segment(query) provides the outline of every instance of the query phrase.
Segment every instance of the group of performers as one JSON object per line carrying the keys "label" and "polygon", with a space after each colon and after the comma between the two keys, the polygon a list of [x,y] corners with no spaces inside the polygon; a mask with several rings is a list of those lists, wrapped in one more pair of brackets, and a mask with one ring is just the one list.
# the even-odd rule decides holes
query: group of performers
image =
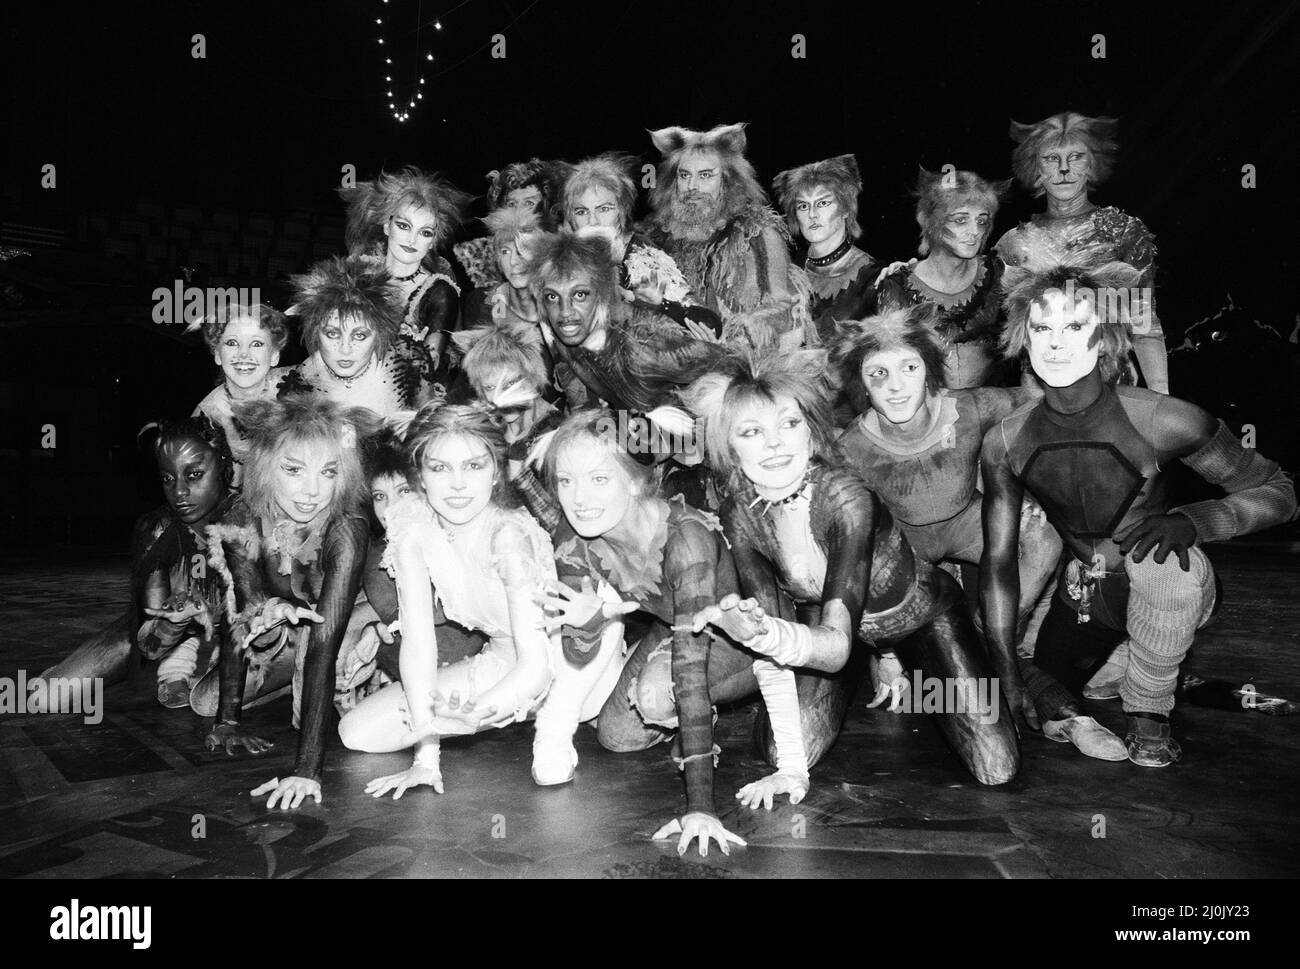
{"label": "group of performers", "polygon": [[[348,251],[296,278],[293,306],[230,306],[201,324],[221,379],[189,415],[150,428],[165,502],[136,525],[130,599],[123,617],[46,674],[120,676],[140,657],[155,659],[159,702],[214,718],[208,748],[259,753],[272,745],[250,730],[244,711],[289,692],[299,741],[293,772],[253,791],[288,809],[320,797],[324,753],[334,724],[347,749],[414,752],[412,767],[366,787],[376,797],[425,785],[444,791],[440,739],[532,721],[534,781],[561,785],[576,776],[576,730],[591,722],[602,747],[620,753],[666,743],[686,782],[686,811],[655,834],[728,850],[736,842],[715,812],[716,707],[761,696],[755,739],[773,769],[735,794],[750,809],[807,795],[811,771],[835,742],[858,683],[870,678],[875,704],[899,711],[910,675],[997,684],[993,716],[968,704],[930,714],[958,760],[980,784],[1003,785],[1018,774],[1023,727],[1102,759],[1160,768],[1181,757],[1168,719],[1192,636],[1216,609],[1216,577],[1200,545],[1289,521],[1297,512],[1292,479],[1200,407],[1169,395],[1165,345],[1153,298],[1155,243],[1141,220],[1091,198],[1113,166],[1115,120],[1067,113],[1012,128],[1014,180],[1047,207],[988,246],[1006,184],[953,168],[921,173],[917,186],[918,258],[885,263],[856,246],[861,179],[851,154],[778,173],[773,208],[745,154],[744,125],[652,131],[661,159],[639,224],[635,159],[612,152],[572,164],[529,160],[490,173],[488,236],[455,244],[470,196],[413,167],[346,189]],[[1226,496],[1172,507],[1165,474],[1177,459]],[[1122,700],[1123,738],[1082,712],[1083,692]],[[278,366],[293,325],[308,356],[295,367]]]}

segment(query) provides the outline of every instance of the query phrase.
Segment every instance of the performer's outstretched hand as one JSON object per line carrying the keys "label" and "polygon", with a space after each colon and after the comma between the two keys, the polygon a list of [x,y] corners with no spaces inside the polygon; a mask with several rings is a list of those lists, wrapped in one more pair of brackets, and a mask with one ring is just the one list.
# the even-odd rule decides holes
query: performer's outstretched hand
{"label": "performer's outstretched hand", "polygon": [[887,708],[888,712],[902,712],[902,696],[910,687],[905,671],[898,657],[892,653],[886,653],[878,656],[873,654],[869,663],[872,682],[875,689],[875,697],[866,705],[870,708],[878,707],[886,698],[892,698]]}
{"label": "performer's outstretched hand", "polygon": [[692,812],[683,816],[681,820],[674,819],[654,833],[651,840],[665,840],[679,833],[681,834],[677,848],[678,855],[684,854],[692,841],[698,839],[700,856],[708,856],[710,838],[716,841],[725,855],[730,855],[729,843],[734,843],[744,847],[747,843],[738,836],[726,830],[718,818],[711,814],[700,812]]}
{"label": "performer's outstretched hand", "polygon": [[745,806],[756,811],[760,804],[767,810],[772,810],[775,796],[781,794],[788,794],[791,806],[800,803],[808,792],[811,783],[808,775],[779,771],[746,785],[736,794],[736,798]]}
{"label": "performer's outstretched hand", "polygon": [[394,800],[400,799],[409,788],[425,785],[431,786],[439,795],[444,793],[443,779],[440,771],[428,766],[414,764],[405,771],[378,778],[369,782],[365,789],[366,793],[377,799],[392,790]]}
{"label": "performer's outstretched hand", "polygon": [[743,599],[735,593],[726,596],[716,605],[706,607],[695,615],[692,622],[692,630],[697,633],[702,632],[707,624],[716,626],[737,642],[745,642],[761,635],[767,631],[766,615],[755,599]]}
{"label": "performer's outstretched hand", "polygon": [[1187,516],[1177,513],[1151,516],[1113,536],[1123,554],[1128,555],[1131,551],[1134,562],[1141,562],[1150,551],[1155,550],[1154,560],[1158,564],[1164,564],[1170,552],[1175,552],[1182,571],[1190,571],[1188,548],[1193,546],[1197,537],[1195,524]]}
{"label": "performer's outstretched hand", "polygon": [[601,580],[598,588],[594,587],[589,577],[582,576],[580,590],[576,591],[561,582],[551,582],[547,584],[546,593],[534,597],[548,615],[544,625],[547,633],[559,631],[565,625],[583,627],[600,613],[608,621],[638,610],[638,602],[623,600],[608,582]]}
{"label": "performer's outstretched hand", "polygon": [[297,809],[305,798],[312,797],[318,805],[322,800],[320,781],[307,778],[292,776],[284,779],[274,778],[250,792],[251,796],[258,797],[268,792],[272,792],[267,804],[267,809],[274,809],[278,799],[282,810]]}
{"label": "performer's outstretched hand", "polygon": [[273,747],[274,743],[247,732],[237,724],[217,723],[205,738],[204,745],[207,750],[215,750],[220,747],[224,747],[228,755],[233,755],[237,748],[243,747],[253,754],[258,754]]}

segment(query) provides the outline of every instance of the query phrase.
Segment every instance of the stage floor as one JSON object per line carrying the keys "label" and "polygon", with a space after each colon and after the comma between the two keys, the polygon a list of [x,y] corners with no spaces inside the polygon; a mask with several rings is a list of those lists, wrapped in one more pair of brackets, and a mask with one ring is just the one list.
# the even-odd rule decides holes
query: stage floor
{"label": "stage floor", "polygon": [[[749,847],[678,858],[673,842],[652,842],[649,835],[684,808],[682,784],[665,747],[619,756],[601,750],[590,727],[579,728],[577,780],[561,788],[538,789],[530,779],[531,727],[524,725],[443,744],[444,796],[422,787],[397,802],[364,795],[366,781],[407,767],[410,754],[368,755],[346,751],[333,739],[323,780],[324,804],[270,812],[249,790],[291,767],[295,742],[286,698],[248,714],[245,721],[278,745],[262,757],[208,753],[200,746],[208,721],[157,705],[151,668],[133,682],[106,690],[104,722],[87,727],[77,715],[0,716],[0,877],[491,877],[703,878],[822,877],[1070,878],[1075,877],[1272,877],[1300,875],[1300,719],[1181,706],[1175,713],[1175,731],[1184,748],[1183,762],[1163,771],[1089,760],[1070,747],[1027,735],[1019,777],[999,789],[982,788],[965,774],[923,714],[895,715],[865,708],[867,690],[860,691],[841,740],[813,774],[814,787],[803,804],[756,812],[736,807],[733,792],[763,770],[748,742],[752,705],[724,713],[718,727],[723,754],[716,785],[724,824],[747,840]],[[1250,681],[1260,690],[1300,699],[1300,546],[1293,542],[1243,541],[1207,549],[1223,580],[1227,602],[1214,625],[1199,635],[1189,668],[1198,675]],[[119,558],[76,567],[33,566],[0,579],[0,676],[35,675],[117,614],[124,602],[126,563]],[[1117,701],[1090,705],[1097,718],[1122,734],[1124,721]]]}

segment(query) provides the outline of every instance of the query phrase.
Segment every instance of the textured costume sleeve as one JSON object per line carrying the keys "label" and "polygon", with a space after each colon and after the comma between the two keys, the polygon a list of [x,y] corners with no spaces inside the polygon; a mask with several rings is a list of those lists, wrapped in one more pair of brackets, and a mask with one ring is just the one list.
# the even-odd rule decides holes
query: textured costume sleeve
{"label": "textured costume sleeve", "polygon": [[1129,310],[1133,331],[1134,351],[1147,386],[1151,389],[1164,394],[1169,393],[1167,351],[1163,328],[1158,316],[1154,293],[1156,248],[1153,235],[1141,220],[1134,217],[1127,217],[1127,222],[1118,241],[1118,257],[1141,271],[1136,297],[1130,300]]}
{"label": "textured costume sleeve", "polygon": [[724,530],[730,544],[740,594],[747,598],[754,598],[767,615],[789,618],[794,615],[793,606],[779,588],[775,568],[755,536],[751,510],[740,505],[737,498],[733,497],[724,502],[721,512]]}
{"label": "textured costume sleeve", "polygon": [[430,285],[421,298],[416,314],[416,326],[418,330],[427,332],[430,337],[435,334],[448,334],[458,328],[460,312],[460,300],[456,289],[444,279],[438,279]]}
{"label": "textured costume sleeve", "polygon": [[558,526],[563,513],[557,502],[543,483],[537,473],[531,466],[525,465],[518,475],[511,482],[519,493],[528,511],[546,530],[553,532]]}
{"label": "textured costume sleeve", "polygon": [[219,676],[220,682],[219,721],[239,722],[245,671],[244,647],[251,619],[258,614],[268,598],[263,577],[257,523],[248,508],[241,503],[221,523],[210,525],[207,530],[209,563],[217,575],[224,599],[219,636]]}
{"label": "textured costume sleeve", "polygon": [[1198,450],[1182,459],[1183,463],[1209,482],[1224,488],[1229,493],[1222,499],[1202,501],[1170,509],[1191,519],[1196,528],[1198,543],[1227,540],[1291,520],[1297,511],[1293,480],[1276,463],[1260,455],[1255,449],[1245,447],[1221,419],[1214,436]]}
{"label": "textured costume sleeve", "polygon": [[719,570],[718,540],[706,526],[689,520],[671,533],[664,553],[663,576],[672,593],[674,626],[671,662],[675,701],[677,709],[687,796],[687,812],[714,813],[713,787],[714,755],[712,712],[707,673],[710,640],[706,633],[694,634],[689,629],[695,614],[719,600],[714,578]]}
{"label": "textured costume sleeve", "polygon": [[[571,589],[580,590],[583,578],[589,578],[594,586],[603,578],[590,561],[583,542],[563,519],[553,534],[557,579]],[[601,636],[607,622],[600,611],[584,626],[566,625],[562,627],[561,639],[563,655],[568,662],[578,668],[583,668],[596,657],[601,641]]]}
{"label": "textured costume sleeve", "polygon": [[315,608],[325,621],[311,625],[305,662],[298,754],[293,775],[318,780],[323,763],[325,741],[334,712],[333,688],[337,655],[358,594],[369,545],[369,523],[364,517],[357,516],[340,519],[331,525],[324,539],[321,552],[323,577],[320,598]]}
{"label": "textured costume sleeve", "polygon": [[816,486],[823,493],[813,499],[822,503],[826,529],[824,541],[827,560],[826,576],[823,588],[822,623],[828,625],[828,608],[834,601],[842,603],[846,628],[841,629],[851,645],[860,625],[870,586],[875,533],[879,511],[878,498],[856,474],[843,471],[828,476]]}
{"label": "textured costume sleeve", "polygon": [[[695,338],[679,327],[668,323],[662,315],[651,318],[640,312],[637,318],[626,324],[627,380],[648,390],[651,396],[660,397],[654,389],[683,387],[710,370],[725,354],[725,345]],[[670,402],[665,398],[637,402],[646,411]]]}
{"label": "textured costume sleeve", "polygon": [[434,399],[445,396],[445,386],[435,381],[435,369],[427,348],[413,339],[402,337],[395,341],[389,352],[392,357],[391,374],[402,410],[415,410]]}
{"label": "textured costume sleeve", "polygon": [[171,570],[178,556],[185,554],[180,548],[179,535],[184,526],[160,508],[137,519],[133,529],[131,552],[132,560],[132,594],[127,624],[135,636],[136,646],[147,659],[154,659],[181,640],[188,628],[159,618],[149,618],[144,608],[164,608],[176,590],[171,589]]}

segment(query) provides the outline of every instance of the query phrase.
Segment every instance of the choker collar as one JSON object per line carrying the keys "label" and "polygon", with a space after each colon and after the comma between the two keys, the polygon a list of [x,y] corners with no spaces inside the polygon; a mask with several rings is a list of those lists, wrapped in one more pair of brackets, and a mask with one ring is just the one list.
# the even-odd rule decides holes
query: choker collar
{"label": "choker collar", "polygon": [[805,261],[805,268],[824,268],[831,265],[843,257],[852,248],[853,240],[846,231],[844,240],[831,252],[825,256],[817,257],[808,256]]}

